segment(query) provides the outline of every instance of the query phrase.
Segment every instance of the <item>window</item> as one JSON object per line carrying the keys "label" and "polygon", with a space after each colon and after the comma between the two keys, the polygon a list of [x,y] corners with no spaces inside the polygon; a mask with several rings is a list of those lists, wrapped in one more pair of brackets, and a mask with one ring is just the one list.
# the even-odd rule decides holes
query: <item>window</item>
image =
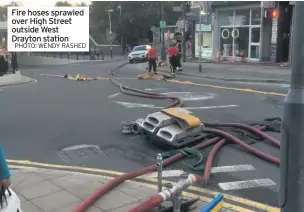
{"label": "window", "polygon": [[249,24],[250,16],[250,10],[236,10],[235,13],[235,25],[239,25],[240,26],[245,25],[249,25],[250,23]]}
{"label": "window", "polygon": [[222,26],[232,26],[233,24],[233,11],[226,11],[224,12],[219,12],[219,25]]}
{"label": "window", "polygon": [[145,46],[137,46],[135,47],[134,47],[133,51],[143,51],[147,50],[147,47]]}
{"label": "window", "polygon": [[[219,12],[220,36],[220,50],[223,52],[223,56],[233,56],[233,49],[235,52],[235,56],[239,56],[240,52],[244,52],[244,57],[259,58],[260,29],[261,19],[261,11],[260,7],[255,9],[247,9],[237,10],[233,11]],[[234,48],[232,47],[234,42]]]}
{"label": "window", "polygon": [[261,10],[259,9],[253,9],[252,12],[251,21],[251,25],[260,25],[261,23]]}
{"label": "window", "polygon": [[255,43],[259,43],[260,41],[260,27],[255,27],[257,28],[252,28],[251,31],[251,42]]}

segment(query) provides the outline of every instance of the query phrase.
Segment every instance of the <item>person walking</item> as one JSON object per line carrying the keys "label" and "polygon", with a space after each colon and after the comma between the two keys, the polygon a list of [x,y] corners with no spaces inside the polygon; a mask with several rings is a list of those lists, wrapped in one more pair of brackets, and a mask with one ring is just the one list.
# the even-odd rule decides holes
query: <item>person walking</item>
{"label": "person walking", "polygon": [[153,67],[153,72],[156,73],[157,73],[156,70],[156,63],[157,59],[156,48],[155,49],[154,44],[151,44],[151,48],[148,51],[148,70],[150,73]]}
{"label": "person walking", "polygon": [[3,74],[7,73],[8,69],[8,60],[4,49],[0,49],[0,76],[5,75]]}
{"label": "person walking", "polygon": [[177,59],[178,50],[175,44],[176,43],[171,43],[169,48],[166,50],[168,54],[169,60],[169,62],[171,66],[171,73],[174,74],[175,74],[178,64],[178,57]]}

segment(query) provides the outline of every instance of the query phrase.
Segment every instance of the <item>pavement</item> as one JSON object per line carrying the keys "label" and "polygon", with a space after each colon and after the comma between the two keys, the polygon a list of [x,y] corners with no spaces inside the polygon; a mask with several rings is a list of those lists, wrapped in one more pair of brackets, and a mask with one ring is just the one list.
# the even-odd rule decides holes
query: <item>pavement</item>
{"label": "pavement", "polygon": [[184,70],[179,74],[190,76],[204,78],[209,79],[213,79],[231,81],[255,82],[274,83],[281,83],[290,84],[290,76],[291,72],[289,67],[272,66],[254,65],[230,64],[222,64],[206,63],[202,63],[202,71],[203,72],[199,73],[198,68],[199,63],[192,62],[188,62],[183,64]]}
{"label": "pavement", "polygon": [[[38,163],[45,168],[72,167],[89,168],[93,170],[107,170],[107,173],[127,172],[135,170],[154,163],[158,152],[163,152],[167,149],[141,139],[139,136],[121,134],[120,127],[121,121],[144,118],[150,113],[158,111],[169,102],[165,101],[139,98],[121,94],[119,89],[108,80],[108,72],[126,61],[114,61],[105,63],[99,62],[70,64],[61,66],[31,67],[22,69],[22,73],[28,77],[36,79],[35,83],[25,84],[1,88],[0,94],[1,106],[6,109],[0,111],[1,121],[0,133],[3,147],[9,160],[9,165],[23,164],[32,166]],[[125,66],[119,75],[119,81],[125,85],[144,90],[169,94],[181,97],[185,102],[185,107],[192,111],[203,121],[238,122],[253,122],[260,121],[266,118],[281,116],[283,100],[288,90],[286,85],[278,83],[250,82],[215,80],[177,74],[176,79],[168,81],[158,80],[139,80],[135,77],[144,70],[144,64],[138,63]],[[227,145],[220,152],[215,161],[214,166],[223,171],[212,174],[211,183],[207,185],[196,184],[192,190],[192,195],[204,191],[210,200],[214,195],[211,191],[225,193],[230,201],[243,200],[237,202],[244,208],[249,207],[251,211],[265,211],[276,206],[279,187],[279,167],[264,161],[239,149],[234,145]],[[90,77],[102,76],[101,80],[89,81],[76,81],[63,78],[66,74],[74,75],[82,73]],[[281,151],[262,142],[253,142],[252,146],[279,157]],[[168,167],[168,171],[173,170],[185,170],[190,172],[187,160],[179,162]],[[271,133],[275,138],[280,139],[280,133]],[[169,67],[162,67],[160,71],[168,72]],[[202,153],[207,154],[210,149],[206,149]],[[226,186],[243,184],[247,186]],[[239,167],[248,167],[241,171]],[[169,177],[169,181],[177,181]],[[247,211],[236,209],[234,211]],[[190,158],[189,163],[194,162]],[[251,182],[260,182],[255,184]]]}
{"label": "pavement", "polygon": [[[25,212],[72,212],[75,207],[89,195],[94,192],[100,187],[112,179],[112,177],[106,176],[75,172],[50,169],[44,169],[31,167],[12,169],[12,184],[11,188],[15,191],[21,202],[21,209]],[[125,212],[133,208],[140,203],[144,201],[149,197],[157,193],[156,186],[132,181],[128,181],[123,183],[108,193],[101,199],[97,200],[86,212],[101,212],[105,211],[110,212]],[[207,205],[208,203],[200,200],[191,207],[193,211],[197,211]],[[236,211],[228,208],[223,208],[222,212],[234,212]],[[169,206],[173,204],[168,201],[163,204],[163,206]],[[225,203],[225,206],[229,207],[229,203]],[[187,193],[183,195],[187,198]]]}

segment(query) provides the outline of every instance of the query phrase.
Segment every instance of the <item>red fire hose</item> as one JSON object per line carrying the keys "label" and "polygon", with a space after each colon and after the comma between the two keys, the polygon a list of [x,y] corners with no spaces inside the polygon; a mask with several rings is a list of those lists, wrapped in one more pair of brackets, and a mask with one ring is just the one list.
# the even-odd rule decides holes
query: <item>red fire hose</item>
{"label": "red fire hose", "polygon": [[[89,196],[82,202],[72,211],[76,212],[83,212],[87,209],[97,200],[113,188],[127,180],[155,171],[157,168],[156,164],[128,173],[124,174],[113,179],[101,187],[95,192]],[[174,102],[171,104],[166,107],[181,107],[183,104],[182,100],[176,97],[169,96],[150,92],[143,91],[127,87],[120,84],[115,78],[117,73],[125,64],[123,64],[110,72],[110,79],[113,83],[119,87],[122,93],[129,95],[142,97],[146,98],[165,99],[171,100]],[[238,144],[246,149],[248,149],[257,155],[264,158],[274,162],[279,163],[278,159],[272,156],[270,156],[246,144],[240,140],[233,136],[223,131],[209,129],[204,131],[206,132],[219,135]],[[140,206],[139,210],[135,210],[138,212],[142,212],[151,210],[158,205],[163,201],[163,197],[160,195],[156,195],[144,206]],[[193,149],[201,149],[213,144],[217,143],[220,139],[220,137],[216,137],[211,139],[203,141],[199,144],[193,147]],[[175,162],[179,160],[186,155],[179,153],[169,158],[164,160],[163,165],[166,166]],[[203,180],[203,176],[196,176],[199,180]],[[265,138],[265,135],[261,134],[261,136]],[[220,149],[220,145],[218,145],[217,149]],[[250,127],[246,130],[252,130]],[[211,125],[214,123],[206,123]],[[212,161],[211,163],[210,170],[212,166]],[[207,167],[207,172],[209,169]]]}
{"label": "red fire hose", "polygon": [[[154,164],[147,167],[128,173],[124,174],[113,179],[99,188],[97,191],[90,195],[74,209],[74,212],[83,212],[87,209],[97,200],[110,190],[127,180],[146,174],[155,171],[157,168],[156,164]],[[213,144],[214,144],[221,138],[217,137],[211,139],[204,141],[203,141],[199,144],[193,147],[193,149],[201,149]],[[171,164],[177,161],[185,156],[184,154],[180,153],[177,154],[168,158],[163,161],[163,165],[166,166]]]}
{"label": "red fire hose", "polygon": [[[226,144],[228,140],[226,139],[222,139],[214,145],[211,151],[209,152],[206,163],[205,162],[205,167],[203,177],[203,181],[206,183],[208,183],[210,179],[211,171],[213,164],[214,158],[217,152]],[[265,127],[263,126],[252,126],[256,129],[261,130],[265,129]]]}
{"label": "red fire hose", "polygon": [[245,129],[269,141],[274,145],[278,147],[280,147],[280,142],[278,141],[274,138],[265,133],[258,129],[249,125],[244,124],[240,123],[212,123],[204,122],[204,125],[207,127],[233,127]]}
{"label": "red fire hose", "polygon": [[[227,140],[230,140],[238,144],[244,148],[251,150],[253,152],[259,156],[266,159],[270,159],[269,158],[273,160],[272,162],[277,162],[277,159],[279,164],[279,160],[272,156],[270,156],[246,144],[242,141],[235,137],[225,132],[220,130],[208,129],[209,130],[204,130],[206,131],[223,136],[225,139],[220,140],[213,148],[211,152],[209,154],[206,163],[203,177],[198,175],[195,175],[196,180],[199,181],[204,181],[205,183],[209,181],[212,166],[214,157],[217,151],[225,144]],[[160,194],[157,194],[152,196],[146,201],[141,203],[137,206],[129,211],[130,212],[149,212],[154,208],[158,206],[165,200],[164,196]],[[254,126],[253,128],[257,129],[258,130],[262,130],[266,128],[263,126]]]}

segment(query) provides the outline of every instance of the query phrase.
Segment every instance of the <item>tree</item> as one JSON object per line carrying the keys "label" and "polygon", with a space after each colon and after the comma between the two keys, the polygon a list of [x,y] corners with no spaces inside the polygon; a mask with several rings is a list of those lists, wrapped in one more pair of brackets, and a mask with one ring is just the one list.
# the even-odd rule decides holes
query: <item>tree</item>
{"label": "tree", "polygon": [[21,3],[14,1],[13,1],[8,4],[0,6],[0,20],[5,21],[7,20],[7,8],[11,6],[17,7],[21,5]]}
{"label": "tree", "polygon": [[68,6],[72,6],[72,4],[67,1],[57,1],[55,4],[56,7],[63,7]]}
{"label": "tree", "polygon": [[[95,1],[91,3],[90,14],[90,29],[93,37],[100,43],[102,43],[105,41],[100,39],[104,36],[101,35],[106,33],[106,29],[109,28],[109,19],[108,10],[112,9],[111,15],[111,19],[112,27],[118,35],[117,39],[120,43],[120,35],[127,39],[128,43],[135,43],[142,39],[146,38],[151,26],[154,25],[158,26],[161,19],[161,2],[157,1],[153,2],[145,1],[140,2],[138,1],[127,1],[115,2]],[[185,4],[185,12],[189,11],[190,6],[189,2],[163,2],[164,12],[164,19],[167,23],[167,25],[175,25],[178,19],[182,13],[173,11],[173,7],[178,5]],[[120,12],[118,6],[122,8],[121,18],[120,16]]]}

